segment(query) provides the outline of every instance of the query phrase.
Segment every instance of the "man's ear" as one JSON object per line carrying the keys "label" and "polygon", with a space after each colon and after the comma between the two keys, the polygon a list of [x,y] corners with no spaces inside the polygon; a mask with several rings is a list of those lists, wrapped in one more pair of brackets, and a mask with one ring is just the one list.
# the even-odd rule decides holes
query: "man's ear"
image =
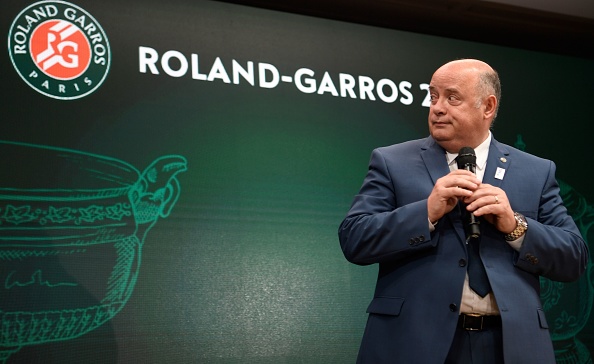
{"label": "man's ear", "polygon": [[494,95],[491,95],[486,98],[484,103],[485,107],[484,112],[484,117],[488,119],[488,118],[492,119],[496,116],[495,115],[497,108],[498,101]]}

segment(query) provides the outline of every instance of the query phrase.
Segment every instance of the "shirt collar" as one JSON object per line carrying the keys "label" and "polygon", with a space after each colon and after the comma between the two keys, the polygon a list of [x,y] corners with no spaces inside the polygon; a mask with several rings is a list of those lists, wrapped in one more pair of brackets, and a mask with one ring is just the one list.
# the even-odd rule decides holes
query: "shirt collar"
{"label": "shirt collar", "polygon": [[[490,130],[488,136],[478,147],[475,148],[476,160],[476,166],[478,170],[483,171],[485,169],[488,157],[489,147],[491,142],[492,136]],[[455,159],[458,155],[458,153],[450,153],[446,151],[446,159],[449,166],[453,165],[455,163]]]}

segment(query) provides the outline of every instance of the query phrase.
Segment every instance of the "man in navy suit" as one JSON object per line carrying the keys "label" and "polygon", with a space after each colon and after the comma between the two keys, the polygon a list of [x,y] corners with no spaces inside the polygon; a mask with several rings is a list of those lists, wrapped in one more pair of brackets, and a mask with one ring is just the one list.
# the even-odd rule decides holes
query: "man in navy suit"
{"label": "man in navy suit", "polygon": [[[555,177],[555,163],[528,154],[496,141],[489,130],[498,110],[501,91],[498,73],[482,61],[466,59],[446,63],[434,73],[430,85],[431,104],[428,117],[429,137],[373,150],[367,176],[339,230],[339,238],[344,255],[350,262],[361,265],[380,264],[374,297],[367,311],[369,315],[358,357],[358,363],[380,364],[385,363],[475,363],[539,364],[556,363],[547,323],[539,296],[539,276],[558,281],[575,281],[586,269],[588,258],[587,246],[563,204]],[[476,155],[476,173],[457,167],[456,155],[464,147],[474,148]],[[471,288],[468,266],[471,262],[487,275],[482,288]],[[471,212],[479,223],[480,237],[472,239],[465,230],[465,222]],[[479,258],[472,256],[472,247],[477,247]]]}

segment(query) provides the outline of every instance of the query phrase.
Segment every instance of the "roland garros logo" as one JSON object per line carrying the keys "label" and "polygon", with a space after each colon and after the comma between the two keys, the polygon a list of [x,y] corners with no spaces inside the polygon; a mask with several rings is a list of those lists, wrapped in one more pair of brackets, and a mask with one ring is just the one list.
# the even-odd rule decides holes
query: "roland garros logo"
{"label": "roland garros logo", "polygon": [[73,4],[62,1],[42,1],[30,5],[16,17],[9,31],[8,46],[13,66],[24,81],[35,90],[47,96],[58,99],[69,100],[81,98],[95,91],[104,81],[109,71],[111,56],[108,40],[101,26],[88,12]]}

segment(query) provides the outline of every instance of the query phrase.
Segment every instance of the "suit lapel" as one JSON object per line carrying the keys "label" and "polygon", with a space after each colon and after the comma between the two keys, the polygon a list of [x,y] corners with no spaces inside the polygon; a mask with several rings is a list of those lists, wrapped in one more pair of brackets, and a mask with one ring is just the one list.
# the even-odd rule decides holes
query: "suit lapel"
{"label": "suit lapel", "polygon": [[450,172],[446,161],[444,149],[439,146],[432,137],[428,137],[425,143],[422,147],[421,156],[434,185],[438,179],[446,175]]}
{"label": "suit lapel", "polygon": [[511,161],[509,157],[509,150],[503,145],[498,142],[493,138],[489,149],[489,153],[486,166],[485,173],[483,177],[483,182],[498,187],[500,187],[506,172],[511,164]]}
{"label": "suit lapel", "polygon": [[[437,144],[432,137],[428,137],[425,144],[422,146],[421,157],[430,175],[434,185],[438,179],[446,175],[450,172],[445,155],[445,150]],[[462,224],[460,223],[461,219],[461,212],[458,206],[445,216],[454,227],[459,239],[463,246],[465,246],[465,233]]]}

